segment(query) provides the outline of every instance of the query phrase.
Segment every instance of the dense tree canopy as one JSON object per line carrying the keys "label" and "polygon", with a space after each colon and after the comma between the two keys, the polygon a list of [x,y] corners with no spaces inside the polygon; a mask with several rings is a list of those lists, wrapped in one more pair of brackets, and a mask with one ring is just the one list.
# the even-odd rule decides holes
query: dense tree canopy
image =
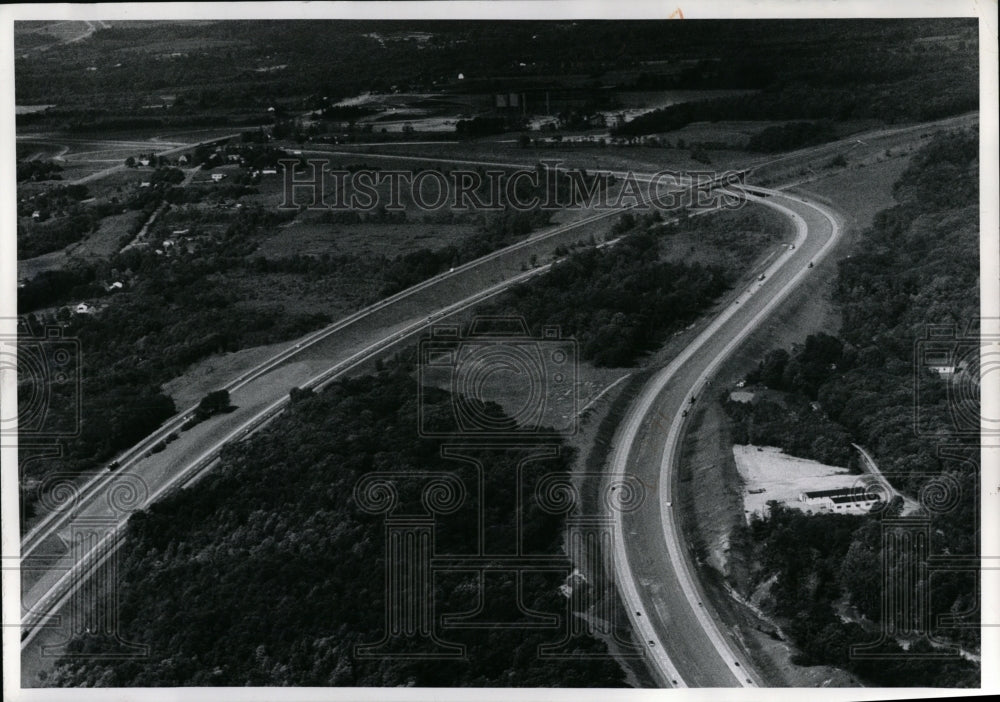
{"label": "dense tree canopy", "polygon": [[[567,661],[539,656],[539,645],[558,642],[566,630],[569,602],[557,589],[573,568],[561,553],[561,516],[542,510],[533,492],[543,477],[565,474],[571,455],[566,446],[555,459],[530,462],[520,469],[506,451],[475,450],[483,469],[442,457],[439,442],[417,436],[417,388],[406,367],[394,363],[380,375],[343,382],[321,394],[297,393],[295,402],[276,422],[249,441],[227,447],[220,466],[191,489],[184,490],[131,518],[123,554],[121,611],[124,639],[150,644],[151,657],[126,661],[63,658],[55,678],[57,684],[115,686],[207,685],[390,686],[622,686],[622,670],[609,658],[585,659],[606,651],[604,643],[586,636],[570,639],[567,650],[581,656]],[[413,472],[444,471],[463,483],[467,499],[452,514],[438,518],[437,554],[475,554],[479,547],[476,513],[483,508],[492,552],[512,552],[520,533],[522,552],[552,555],[555,572],[496,571],[481,582],[475,572],[445,571],[435,578],[434,605],[438,615],[468,613],[484,607],[469,629],[434,629],[440,638],[467,646],[466,659],[424,661],[358,657],[355,646],[378,642],[386,630],[385,517],[362,511],[354,487],[372,470],[398,475],[399,503],[393,514],[421,514],[422,481]],[[95,635],[76,639],[74,651],[114,651],[114,644]],[[517,625],[539,622],[541,614],[561,616],[561,628],[535,629]],[[440,391],[424,410],[450,413],[451,396]],[[388,650],[428,652],[427,644],[401,641]],[[477,502],[477,476],[482,476],[485,505]]]}

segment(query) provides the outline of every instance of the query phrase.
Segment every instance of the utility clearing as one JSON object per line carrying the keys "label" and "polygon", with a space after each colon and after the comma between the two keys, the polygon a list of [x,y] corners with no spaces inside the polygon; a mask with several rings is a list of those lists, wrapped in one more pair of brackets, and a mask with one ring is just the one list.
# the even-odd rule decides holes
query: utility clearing
{"label": "utility clearing", "polygon": [[776,501],[786,506],[809,513],[821,511],[816,505],[802,500],[801,496],[807,492],[843,489],[860,488],[871,480],[871,476],[860,475],[849,472],[846,468],[824,464],[813,460],[795,457],[785,454],[779,448],[748,445],[733,445],[733,452],[736,464],[743,483],[744,515],[748,523],[754,514],[763,517],[767,515],[767,502]]}

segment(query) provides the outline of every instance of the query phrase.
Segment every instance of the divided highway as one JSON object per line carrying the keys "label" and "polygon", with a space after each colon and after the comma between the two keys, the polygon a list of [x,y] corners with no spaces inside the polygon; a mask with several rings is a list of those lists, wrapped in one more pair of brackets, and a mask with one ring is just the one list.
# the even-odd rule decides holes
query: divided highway
{"label": "divided highway", "polygon": [[737,296],[673,361],[650,380],[633,403],[614,440],[608,479],[621,480],[627,474],[636,477],[647,489],[645,501],[632,513],[614,512],[616,580],[634,628],[647,647],[653,667],[664,685],[679,687],[749,687],[761,684],[735,640],[719,623],[693,572],[690,552],[683,543],[675,503],[678,450],[688,409],[707,388],[712,373],[809,273],[810,263],[820,260],[835,244],[841,231],[836,215],[820,205],[775,191],[754,188],[766,197],[749,196],[787,216],[796,227],[795,243],[773,261],[763,275]]}
{"label": "divided highway", "polygon": [[[22,636],[22,651],[29,647],[55,615],[117,544],[111,535],[80,550],[71,544],[74,525],[90,519],[116,519],[123,525],[128,516],[113,508],[113,495],[127,484],[136,490],[131,509],[146,507],[166,492],[193,479],[214,462],[225,443],[247,436],[279,413],[287,402],[290,387],[321,387],[446,315],[457,313],[529,277],[545,271],[547,266],[522,270],[531,255],[548,253],[559,244],[573,243],[589,225],[620,215],[622,210],[612,209],[544,230],[513,245],[453,269],[370,306],[304,338],[224,386],[238,411],[208,420],[180,434],[180,430],[194,406],[174,417],[151,435],[118,458],[119,467],[93,476],[85,483],[67,480],[61,493],[69,499],[47,513],[22,540],[22,608],[26,612]],[[181,437],[154,455],[149,450],[175,432]],[[33,561],[45,567],[28,567]]]}
{"label": "divided highway", "polygon": [[[119,459],[120,468],[97,476],[79,488],[71,506],[51,512],[22,539],[22,558],[36,556],[50,563],[48,569],[23,582],[22,605],[32,614],[26,622],[21,649],[28,648],[91,573],[96,571],[118,545],[113,534],[81,554],[66,549],[74,519],[107,516],[110,493],[123,478],[137,477],[144,486],[140,507],[149,504],[173,488],[186,483],[214,463],[226,442],[245,437],[275,417],[287,403],[287,388],[298,386],[323,386],[446,315],[466,309],[520,281],[546,271],[548,265],[515,274],[508,260],[527,248],[616,214],[611,210],[539,233],[524,241],[421,283],[302,339],[225,386],[242,411],[208,421],[182,434],[186,446],[149,457],[148,449],[179,428],[193,408],[178,415]],[[660,510],[670,503],[672,458],[689,389],[698,387],[729,352],[797,282],[809,260],[817,259],[832,245],[836,231],[832,218],[825,239],[815,207],[776,193],[764,201],[794,218],[800,233],[795,247],[774,261],[763,283],[756,283],[704,331],[680,357],[653,380],[626,419],[624,434],[616,442],[612,474],[633,473],[655,490],[658,499],[646,502],[638,512],[616,518],[618,549],[614,555],[619,584],[637,632],[650,646],[654,666],[667,686],[732,686],[752,684],[753,678],[702,605],[668,507],[665,519]],[[473,284],[475,291],[427,315],[427,293],[468,272],[489,271],[499,259],[508,263],[506,275],[484,287],[481,276]],[[663,448],[661,430],[654,418],[676,415]],[[252,392],[255,381],[266,377],[269,392]],[[321,353],[309,354],[333,338],[338,341]],[[700,369],[692,383],[677,382]],[[387,319],[379,316],[398,308],[406,308]],[[720,355],[708,352],[728,340]]]}

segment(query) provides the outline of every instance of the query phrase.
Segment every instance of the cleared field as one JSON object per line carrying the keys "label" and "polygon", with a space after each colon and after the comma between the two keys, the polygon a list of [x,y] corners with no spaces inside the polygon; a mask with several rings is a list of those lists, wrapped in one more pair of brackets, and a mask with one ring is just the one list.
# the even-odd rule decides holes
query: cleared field
{"label": "cleared field", "polygon": [[710,265],[719,265],[741,273],[751,270],[749,263],[768,247],[791,240],[793,236],[789,223],[773,210],[750,202],[740,209],[721,211],[705,217],[698,217],[691,220],[694,228],[690,229],[686,227],[677,233],[664,238],[660,248],[665,259]]}
{"label": "cleared field", "polygon": [[17,261],[17,274],[19,280],[28,280],[40,273],[48,271],[61,269],[67,266],[70,258],[63,249],[31,258]]}
{"label": "cleared field", "polygon": [[295,220],[261,243],[256,253],[269,258],[276,258],[299,255],[320,255],[325,253],[333,255],[383,256],[391,258],[421,249],[437,249],[452,245],[458,245],[465,239],[475,233],[475,227],[471,224],[328,224],[316,222],[300,222]]}
{"label": "cleared field", "polygon": [[[576,433],[578,422],[573,418],[580,414],[604,392],[623,378],[631,374],[632,369],[610,368],[598,368],[587,362],[569,363],[566,368],[543,372],[536,376],[528,376],[519,368],[504,366],[498,363],[495,356],[488,356],[487,366],[496,366],[495,370],[483,374],[481,383],[473,387],[463,384],[464,379],[478,378],[475,364],[457,364],[453,372],[449,369],[440,373],[431,373],[426,369],[422,379],[425,384],[451,391],[456,387],[468,397],[497,404],[510,416],[520,417],[529,423],[537,421],[539,426],[553,427],[568,435]],[[470,348],[470,355],[477,348],[473,339]],[[545,351],[545,341],[538,346],[540,353]],[[458,322],[453,316],[448,322]]]}
{"label": "cleared field", "polygon": [[855,166],[791,190],[808,196],[812,195],[823,201],[832,203],[847,216],[851,225],[862,230],[870,226],[876,213],[893,205],[895,201],[892,193],[893,185],[910,163],[910,151],[870,164]]}
{"label": "cleared field", "polygon": [[777,448],[746,445],[734,445],[733,453],[743,484],[744,513],[748,521],[754,514],[762,516],[767,514],[767,501],[777,501],[788,507],[811,513],[819,509],[800,501],[800,496],[803,492],[857,487],[862,484],[862,476],[850,473],[844,468],[822,464],[816,461],[789,456]]}
{"label": "cleared field", "polygon": [[348,270],[329,276],[320,274],[308,275],[278,272],[264,273],[244,271],[227,274],[225,280],[226,287],[245,305],[257,308],[280,306],[288,313],[324,313],[336,320],[378,300],[384,281],[371,278],[369,269],[356,271]]}
{"label": "cleared field", "polygon": [[112,215],[101,220],[100,227],[86,238],[71,252],[73,256],[88,257],[106,257],[120,250],[122,238],[131,231],[132,227],[144,217],[143,213],[138,211],[130,211],[119,215]]}
{"label": "cleared field", "polygon": [[107,217],[102,220],[99,228],[79,242],[70,245],[64,249],[17,262],[19,279],[29,279],[42,272],[65,268],[76,262],[95,259],[109,256],[120,249],[120,242],[136,221],[142,218],[142,212],[131,211],[126,213]]}

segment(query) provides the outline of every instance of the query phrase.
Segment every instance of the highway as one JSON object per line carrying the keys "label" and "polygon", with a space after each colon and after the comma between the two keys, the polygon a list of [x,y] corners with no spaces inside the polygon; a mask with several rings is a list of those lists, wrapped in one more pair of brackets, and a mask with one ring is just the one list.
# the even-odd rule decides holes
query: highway
{"label": "highway", "polygon": [[[632,407],[616,437],[609,478],[631,472],[648,487],[647,500],[636,512],[615,515],[616,534],[614,560],[618,586],[638,637],[648,648],[653,669],[664,686],[718,687],[755,686],[761,683],[736,643],[718,623],[695,578],[673,514],[674,463],[684,421],[683,412],[717,366],[808,273],[808,262],[819,260],[834,243],[839,232],[834,216],[816,204],[756,187],[750,197],[782,212],[797,225],[796,245],[770,262],[763,281],[755,281],[672,362],[652,379]],[[69,602],[80,583],[104,561],[118,542],[109,537],[81,557],[65,548],[75,519],[108,514],[108,495],[123,481],[136,479],[142,484],[140,508],[200,475],[216,461],[222,446],[261,428],[285,407],[289,387],[322,387],[449,314],[466,309],[528,277],[545,271],[547,266],[519,272],[525,257],[541,245],[554,249],[563,235],[578,236],[577,230],[621,213],[612,209],[534,234],[530,238],[412,287],[295,342],[280,353],[224,386],[240,410],[208,421],[184,433],[163,452],[149,457],[149,449],[181,426],[194,407],[187,409],[119,458],[120,468],[96,475],[76,489],[72,506],[50,511],[22,540],[22,558],[36,556],[49,562],[49,568],[22,579],[22,603],[28,615],[21,650],[48,639],[45,626]],[[257,381],[266,377],[262,392]]]}
{"label": "highway", "polygon": [[678,450],[688,410],[707,389],[712,374],[732,352],[790,293],[810,270],[809,265],[825,256],[836,242],[841,230],[836,215],[818,204],[778,192],[754,188],[766,197],[754,198],[788,216],[796,227],[795,248],[788,248],[768,265],[763,280],[755,280],[675,358],[650,379],[631,406],[614,439],[608,480],[619,480],[630,474],[648,488],[645,502],[629,513],[615,512],[615,577],[635,631],[647,647],[652,667],[662,684],[677,687],[754,687],[762,684],[730,632],[720,624],[692,569],[692,555],[681,539],[676,500]]}
{"label": "highway", "polygon": [[[438,286],[446,280],[460,278],[470,272],[487,267],[496,262],[521,252],[530,250],[542,243],[620,213],[616,211],[606,211],[573,222],[545,229],[523,240],[473,261],[468,262],[397,293],[321,329],[297,340],[282,351],[221,388],[233,393],[296,356],[300,356],[313,345],[345,330],[377,313]],[[181,427],[197,406],[192,406],[169,420],[151,435],[119,457],[120,468],[114,472],[116,476],[131,467],[153,446]],[[60,514],[52,512],[33,527],[22,540],[22,557],[30,556],[39,543],[48,536],[52,523]],[[79,488],[81,494],[86,494],[107,484],[114,476],[99,474]],[[502,276],[506,272],[498,267],[498,274]]]}
{"label": "highway", "polygon": [[[673,460],[683,421],[682,412],[709,374],[806,274],[808,263],[822,257],[840,233],[833,216],[818,206],[771,190],[753,189],[767,197],[750,196],[792,218],[799,232],[796,245],[771,262],[763,281],[754,281],[675,361],[653,378],[619,430],[610,475],[632,472],[658,497],[631,514],[616,515],[617,549],[614,555],[618,583],[637,634],[648,644],[654,668],[665,686],[746,686],[760,683],[730,638],[720,630],[693,576],[672,515]],[[149,449],[180,428],[194,407],[182,412],[120,458],[116,471],[99,473],[82,485],[71,486],[72,503],[49,512],[22,540],[22,558],[37,557],[48,561],[49,568],[22,577],[22,604],[28,613],[22,649],[29,647],[50,616],[60,610],[97,559],[107,557],[107,543],[98,544],[81,558],[65,548],[74,519],[108,514],[108,496],[122,481],[137,480],[142,484],[140,508],[201,473],[215,461],[223,445],[255,431],[280,412],[287,400],[287,389],[328,383],[439,319],[470,306],[541,270],[520,271],[527,256],[579,238],[578,230],[622,213],[612,209],[540,232],[523,241],[421,283],[295,342],[277,355],[224,386],[240,410],[210,420],[186,432],[163,452],[150,456]]]}
{"label": "highway", "polygon": [[[621,210],[609,210],[540,231],[515,244],[441,274],[379,302],[291,344],[287,348],[224,386],[237,410],[229,414],[214,417],[186,431],[179,431],[194,407],[175,416],[154,433],[119,457],[117,469],[99,472],[84,482],[68,479],[51,487],[50,494],[62,497],[22,539],[21,605],[25,614],[22,635],[22,652],[34,644],[51,645],[55,626],[51,622],[117,544],[112,534],[89,544],[83,552],[70,548],[76,526],[92,519],[112,520],[123,526],[130,511],[148,506],[162,495],[202,474],[215,461],[226,442],[242,439],[265,424],[284,408],[291,387],[321,387],[444,317],[462,311],[515,284],[547,270],[548,265],[524,269],[531,257],[543,258],[556,247],[577,241],[589,226],[620,215]],[[127,511],[112,508],[114,496],[133,491]],[[150,453],[150,449],[176,431],[180,437],[158,453]]]}

